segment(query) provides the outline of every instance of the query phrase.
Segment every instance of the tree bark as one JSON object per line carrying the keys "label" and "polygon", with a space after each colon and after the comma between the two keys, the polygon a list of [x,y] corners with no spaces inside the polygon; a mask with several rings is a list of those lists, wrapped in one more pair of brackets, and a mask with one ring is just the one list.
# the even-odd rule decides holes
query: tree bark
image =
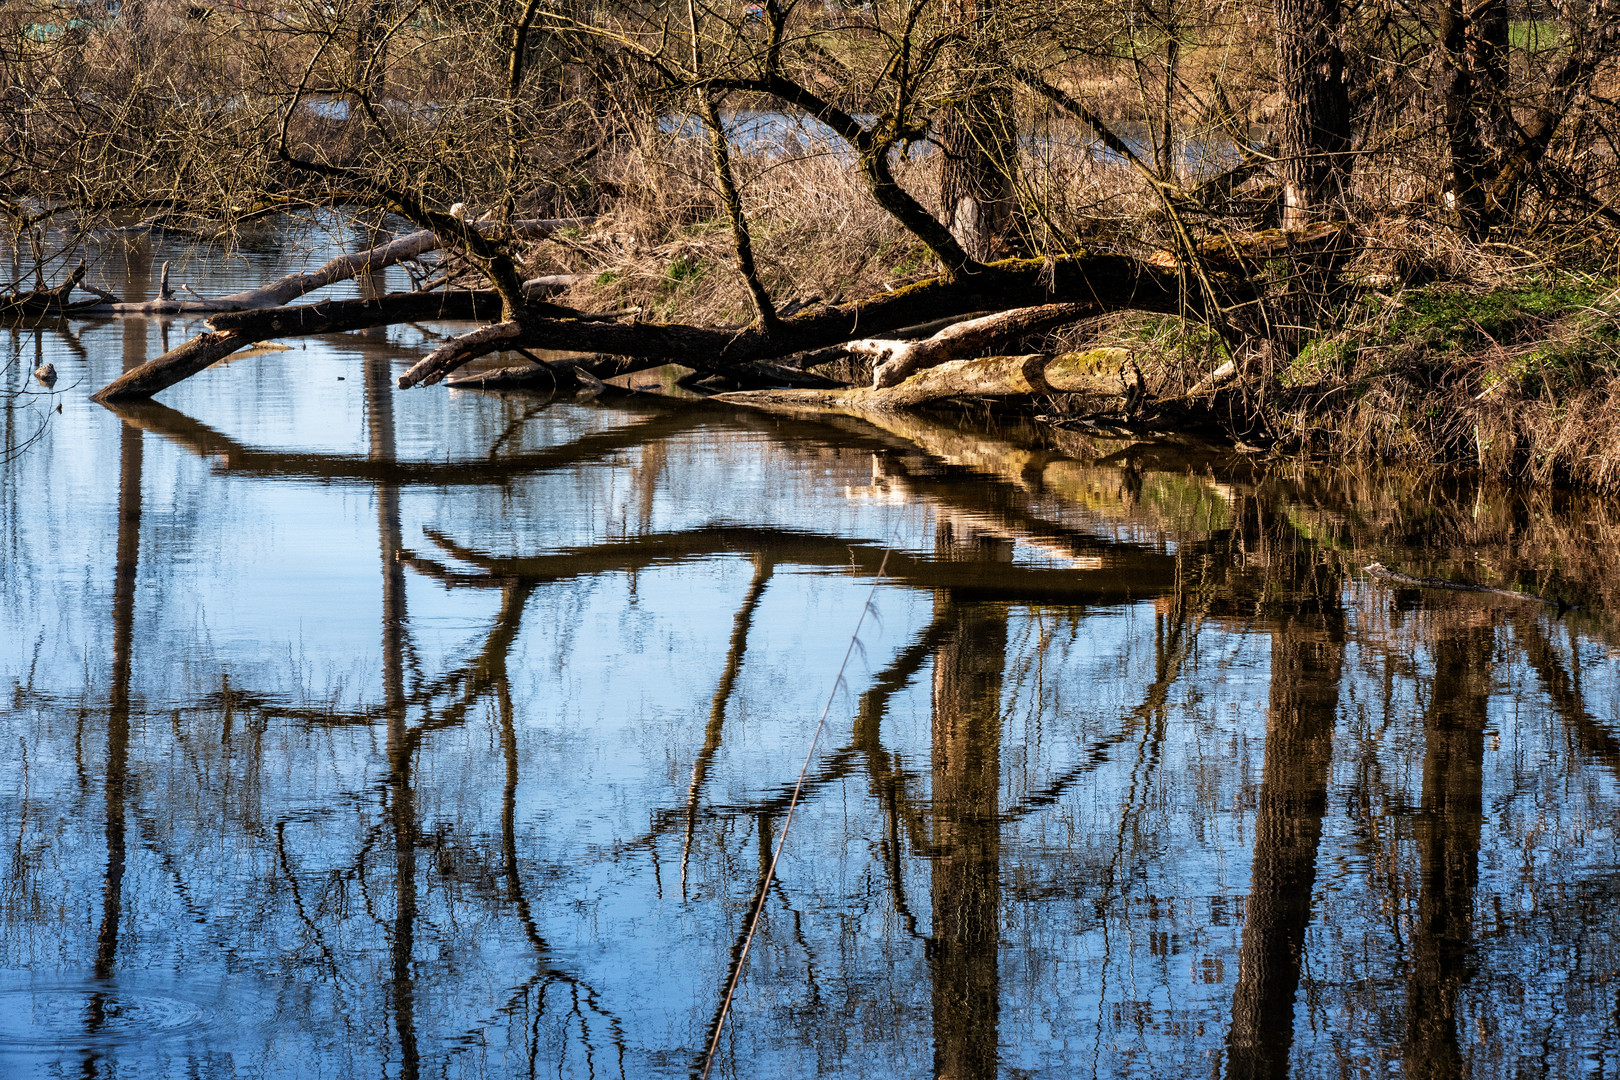
{"label": "tree bark", "polygon": [[965,38],[952,52],[958,74],[953,87],[954,101],[944,111],[937,126],[942,152],[940,190],[946,226],[970,258],[984,263],[999,256],[1012,223],[1014,205],[1013,174],[1017,142],[1007,89],[995,86],[987,76],[992,66],[981,41],[993,0],[949,0],[946,11]]}
{"label": "tree bark", "polygon": [[1098,349],[1057,355],[995,356],[951,361],[915,374],[897,386],[884,388],[757,390],[716,395],[718,400],[745,405],[839,411],[883,411],[913,408],[937,400],[960,397],[999,397],[1062,393],[1081,394],[1119,400],[1143,393],[1139,374],[1125,349]]}
{"label": "tree bark", "polygon": [[490,352],[515,348],[552,348],[655,358],[706,370],[725,371],[744,361],[759,361],[847,342],[862,330],[884,333],[953,313],[1030,307],[1032,301],[1066,302],[1087,307],[1074,317],[1116,310],[1172,312],[1201,310],[1201,297],[1183,293],[1178,277],[1123,255],[1095,255],[1048,264],[1041,260],[1008,261],[969,276],[935,279],[858,303],[829,306],[784,320],[778,333],[769,333],[757,326],[740,330],[671,324],[588,322],[571,319],[533,319],[512,322],[509,330],[462,344],[454,340],[434,351],[399,378],[400,388],[436,383],[460,366]]}
{"label": "tree bark", "polygon": [[885,339],[864,339],[848,343],[850,353],[871,357],[875,360],[873,386],[880,389],[897,385],[916,371],[968,356],[1031,334],[1043,332],[1092,314],[1094,309],[1084,304],[1052,304],[1012,310],[955,323],[920,341],[913,342]]}
{"label": "tree bark", "polygon": [[212,321],[215,328],[124,374],[94,394],[92,399],[102,403],[150,397],[242,349],[271,338],[339,332],[419,320],[492,318],[501,311],[500,298],[492,291],[476,292],[391,294],[372,300],[325,301],[317,304],[280,307],[220,314]]}
{"label": "tree bark", "polygon": [[1506,0],[1440,0],[1437,11],[1445,129],[1450,157],[1453,207],[1460,225],[1472,238],[1484,238],[1494,220],[1488,193],[1497,167],[1489,144],[1493,128],[1499,125],[1505,113],[1504,93],[1507,79],[1508,20]]}
{"label": "tree bark", "polygon": [[1282,228],[1294,232],[1323,215],[1331,201],[1340,193],[1347,170],[1345,156],[1350,144],[1350,113],[1347,89],[1343,79],[1344,59],[1339,42],[1343,20],[1340,0],[1274,0],[1275,25],[1283,103],[1279,113],[1280,156],[1279,170],[1283,188]]}

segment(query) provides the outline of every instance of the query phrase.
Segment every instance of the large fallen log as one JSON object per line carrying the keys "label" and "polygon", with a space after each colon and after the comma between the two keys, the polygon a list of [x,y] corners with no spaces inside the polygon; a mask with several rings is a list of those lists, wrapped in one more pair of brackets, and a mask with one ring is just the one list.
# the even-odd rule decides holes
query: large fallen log
{"label": "large fallen log", "polygon": [[717,400],[739,404],[811,411],[882,411],[908,409],[936,400],[965,397],[999,397],[1065,393],[1122,401],[1143,393],[1142,377],[1127,349],[1103,348],[1055,355],[994,356],[952,361],[922,370],[893,387],[820,390],[793,389],[744,391],[716,395]]}
{"label": "large fallen log", "polygon": [[1126,309],[1172,312],[1198,309],[1199,297],[1183,292],[1179,278],[1123,255],[1094,255],[1048,263],[1043,260],[1010,260],[953,280],[934,279],[857,303],[831,305],[784,320],[774,331],[756,325],[739,330],[670,324],[600,324],[586,329],[572,320],[529,318],[480,329],[439,346],[399,378],[401,389],[436,383],[466,363],[492,352],[518,348],[560,349],[610,353],[679,363],[700,370],[720,371],[745,362],[760,361],[849,342],[862,331],[882,334],[956,313],[1025,309],[1042,300],[1064,305],[1062,321]]}
{"label": "large fallen log", "polygon": [[[431,230],[419,230],[394,239],[365,251],[337,256],[312,271],[287,275],[267,285],[212,299],[178,300],[163,298],[147,301],[99,304],[85,311],[90,314],[142,315],[195,315],[261,309],[281,306],[320,288],[382,269],[436,250],[442,246],[440,238]],[[589,218],[522,219],[512,224],[513,233],[521,239],[541,239],[562,229],[591,223]]]}
{"label": "large fallen log", "polygon": [[[437,347],[398,379],[400,388],[436,383],[471,360],[496,352],[536,349],[605,354],[633,358],[643,366],[674,362],[702,371],[809,387],[828,385],[826,381],[773,362],[776,358],[848,342],[862,332],[891,335],[902,329],[964,313],[1030,308],[1033,301],[1048,300],[1068,306],[1063,320],[1127,309],[1167,312],[1197,311],[1200,298],[1182,291],[1179,278],[1123,255],[1100,255],[1061,260],[1011,260],[954,280],[934,279],[857,303],[831,305],[793,316],[772,329],[712,327],[620,321],[568,313],[552,318],[543,305],[534,305],[519,319],[487,325]],[[94,395],[101,401],[151,396],[240,348],[270,337],[329,332],[429,318],[421,314],[395,314],[377,301],[347,301],[352,304],[378,303],[379,307],[344,324],[317,315],[292,314],[321,308],[290,306],[245,314],[221,313],[210,320],[215,330],[129,373]],[[279,325],[263,320],[273,314]]]}

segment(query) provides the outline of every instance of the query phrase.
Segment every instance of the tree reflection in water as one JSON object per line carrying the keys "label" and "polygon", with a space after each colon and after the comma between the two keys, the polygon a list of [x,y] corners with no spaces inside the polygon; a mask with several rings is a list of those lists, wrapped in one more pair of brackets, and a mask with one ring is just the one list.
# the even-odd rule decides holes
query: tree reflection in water
{"label": "tree reflection in water", "polygon": [[[17,668],[0,727],[40,762],[70,745],[102,797],[92,813],[43,771],[4,793],[5,969],[50,967],[88,980],[74,1034],[5,1053],[84,1072],[448,1075],[683,1075],[701,1055],[779,833],[814,702],[890,535],[899,536],[842,724],[815,762],[722,1045],[717,1074],[1011,1076],[1373,1073],[1507,1075],[1542,1053],[1554,1073],[1620,1038],[1598,988],[1620,968],[1620,943],[1608,921],[1620,739],[1605,601],[1620,590],[1595,568],[1615,537],[1549,503],[1513,512],[1464,493],[1137,449],[1116,465],[1062,434],[1041,443],[907,416],[873,425],[658,408],[455,406],[393,397],[390,344],[380,337],[358,345],[365,430],[350,447],[272,449],[161,404],[119,410],[111,604],[6,578],[7,605],[111,631],[105,693],[57,666]],[[298,601],[335,621],[365,596],[382,629],[369,672],[305,665],[301,689],[263,655],[301,650],[299,623],[273,621],[266,649],[208,598],[208,576],[167,547],[213,527],[232,539],[246,498],[277,522],[329,514],[375,536],[381,563],[328,576],[341,597]],[[119,1035],[134,972],[155,969],[217,987],[227,1024],[134,1044]],[[1422,574],[1474,575],[1586,601],[1564,624],[1529,602],[1357,584],[1356,568],[1376,559]],[[11,513],[5,567],[39,566],[38,538],[66,535]],[[193,497],[220,509],[180,520],[170,502]],[[1536,1048],[1520,1047],[1514,1028],[1541,1025]],[[482,421],[445,437],[444,416]],[[104,717],[104,751],[83,737]]]}

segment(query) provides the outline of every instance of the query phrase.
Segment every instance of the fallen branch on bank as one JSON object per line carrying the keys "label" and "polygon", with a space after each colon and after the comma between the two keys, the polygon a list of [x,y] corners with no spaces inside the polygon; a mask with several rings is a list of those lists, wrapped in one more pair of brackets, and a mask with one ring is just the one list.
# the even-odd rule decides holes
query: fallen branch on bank
{"label": "fallen branch on bank", "polygon": [[953,324],[922,340],[912,342],[883,339],[863,339],[845,346],[850,353],[872,357],[874,361],[873,388],[878,389],[897,386],[915,372],[983,352],[1000,344],[1067,324],[1095,312],[1087,305],[1069,303],[1045,305],[1001,312]]}
{"label": "fallen branch on bank", "polygon": [[[1181,291],[1179,278],[1122,255],[1099,255],[1063,260],[1053,265],[1040,260],[1016,260],[987,267],[983,273],[953,280],[934,279],[860,302],[826,306],[788,318],[771,330],[758,325],[737,329],[670,324],[624,323],[582,324],[574,320],[535,318],[515,320],[500,329],[483,328],[442,344],[398,379],[401,389],[437,383],[461,366],[492,352],[521,348],[600,352],[677,363],[702,371],[729,372],[750,364],[837,345],[847,350],[861,329],[882,334],[959,313],[1029,309],[1038,301],[1049,301],[1044,328],[1111,311],[1135,309],[1170,313],[1197,307],[1197,298]],[[1040,326],[1040,316],[1013,316],[1008,322],[1008,335],[1019,318],[1029,318],[1028,333]],[[986,332],[984,341],[999,335]]]}

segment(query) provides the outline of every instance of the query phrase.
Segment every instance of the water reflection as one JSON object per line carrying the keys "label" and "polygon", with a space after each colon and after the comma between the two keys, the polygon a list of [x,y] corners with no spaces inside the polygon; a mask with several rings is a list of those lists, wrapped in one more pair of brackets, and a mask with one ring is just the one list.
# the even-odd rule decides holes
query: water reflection
{"label": "water reflection", "polygon": [[[38,449],[6,464],[0,588],[7,688],[0,733],[20,763],[0,788],[0,1068],[88,1075],[686,1076],[710,1039],[753,903],[767,912],[720,1043],[717,1075],[1051,1076],[1591,1073],[1620,1035],[1605,987],[1620,971],[1613,912],[1620,687],[1612,657],[1614,508],[1561,496],[1420,485],[1390,474],[1325,473],[918,417],[871,424],[634,404],[595,406],[391,391],[400,342],[380,335],[240,360],[165,404],[66,410]],[[764,884],[805,744],[871,580],[891,548],[876,611],[772,884]],[[1373,559],[1422,575],[1452,576],[1578,601],[1570,615],[1504,596],[1388,587],[1355,572]],[[46,345],[137,364],[156,330],[133,320]],[[51,1002],[75,1001],[71,1033]]]}

